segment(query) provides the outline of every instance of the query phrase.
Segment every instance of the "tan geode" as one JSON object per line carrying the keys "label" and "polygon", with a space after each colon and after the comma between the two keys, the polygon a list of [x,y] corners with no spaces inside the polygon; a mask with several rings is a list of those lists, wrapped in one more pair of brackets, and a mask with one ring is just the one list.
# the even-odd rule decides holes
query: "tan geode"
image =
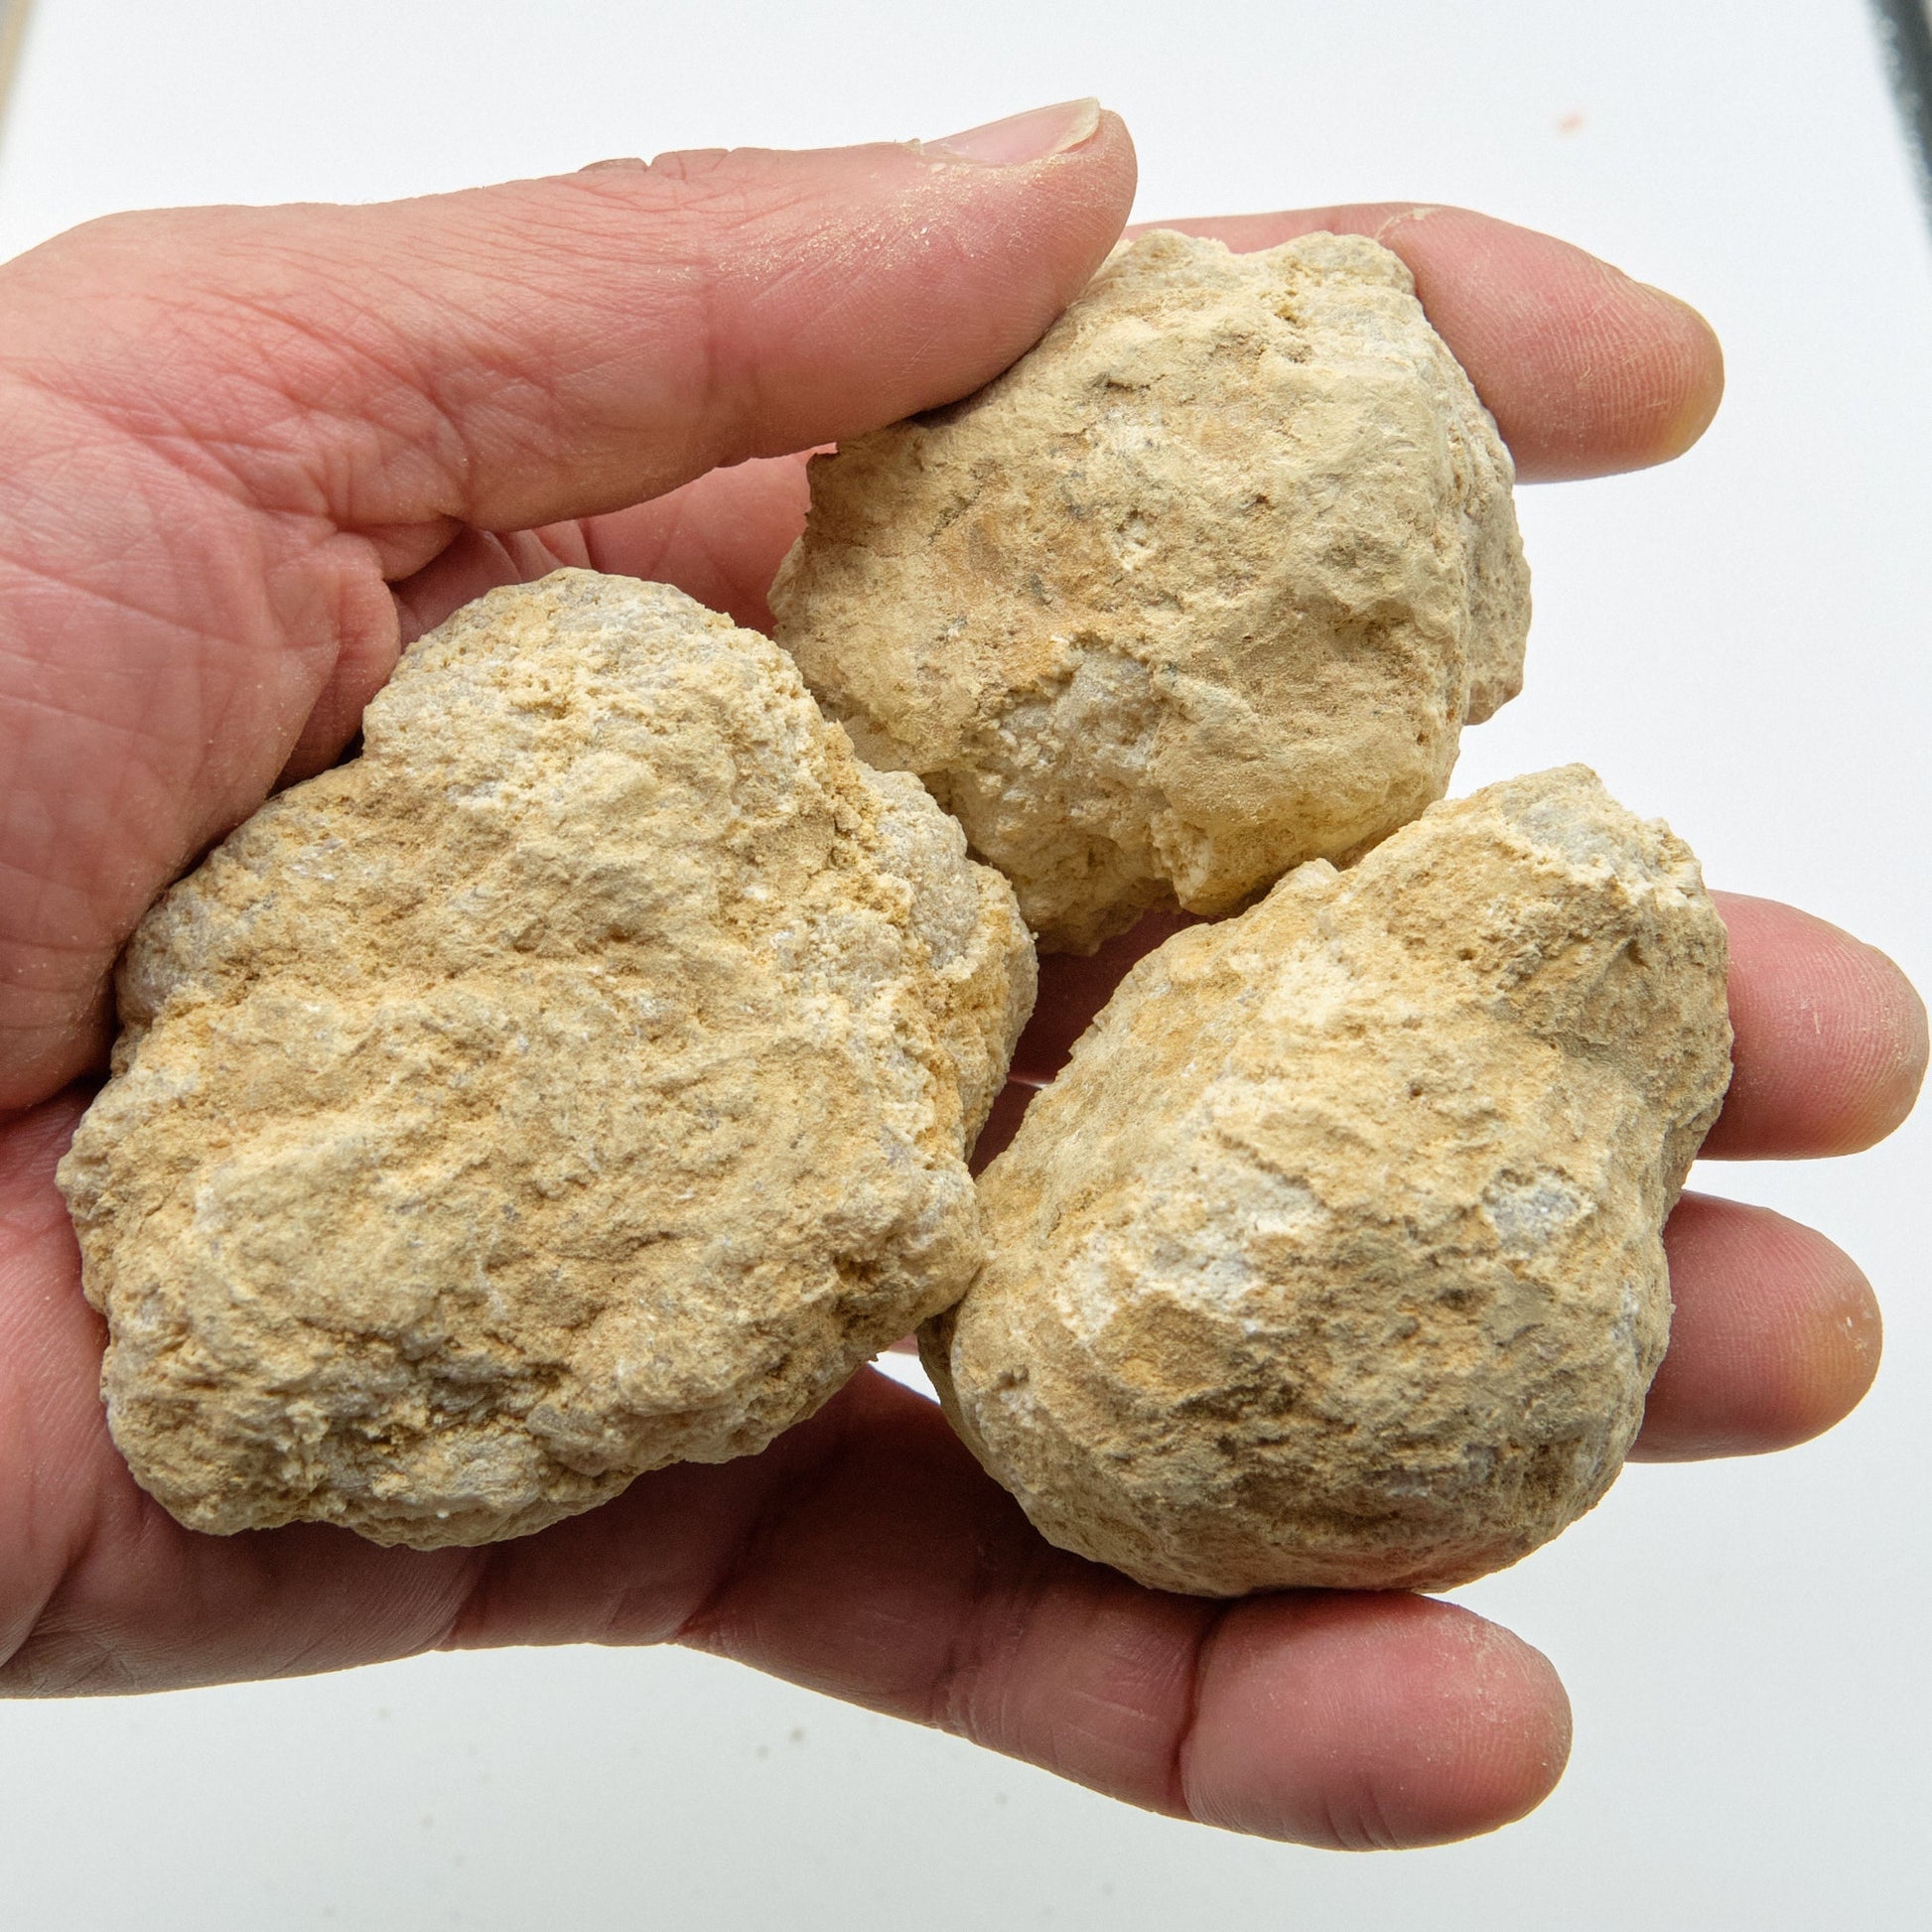
{"label": "tan geode", "polygon": [[1174,937],[1134,969],[981,1183],[992,1257],[957,1312],[927,1326],[924,1355],[956,1427],[1048,1539],[1160,1587],[1215,1595],[1292,1586],[1445,1587],[1516,1561],[1599,1500],[1623,1460],[1667,1338],[1670,1304],[1660,1229],[1728,1080],[1725,936],[1689,850],[1660,824],[1639,823],[1577,766],[1497,785],[1430,812],[1343,875],[1318,862],[1298,870],[1244,916]]}
{"label": "tan geode", "polygon": [[1262,254],[1234,255],[1218,242],[1156,232],[1119,251],[1030,355],[965,402],[856,439],[811,466],[811,519],[771,592],[778,638],[872,763],[914,771],[964,825],[974,851],[1006,872],[1042,946],[1086,951],[1156,902],[1226,913],[1308,858],[1347,859],[1410,820],[1447,788],[1463,721],[1479,721],[1518,690],[1529,607],[1506,451],[1463,372],[1426,321],[1403,263],[1368,239],[1313,233]]}
{"label": "tan geode", "polygon": [[983,1252],[965,1157],[1033,999],[1032,952],[1011,894],[911,779],[865,768],[775,647],[664,587],[575,571],[485,597],[413,648],[367,713],[362,757],[271,801],[151,911],[123,962],[115,1071],[60,1172],[81,1240],[87,1292],[111,1324],[103,1386],[115,1438],[139,1479],[190,1527],[224,1532],[309,1517],[419,1547],[512,1536],[602,1501],[656,1464],[747,1454],[815,1407],[879,1347],[959,1296]]}

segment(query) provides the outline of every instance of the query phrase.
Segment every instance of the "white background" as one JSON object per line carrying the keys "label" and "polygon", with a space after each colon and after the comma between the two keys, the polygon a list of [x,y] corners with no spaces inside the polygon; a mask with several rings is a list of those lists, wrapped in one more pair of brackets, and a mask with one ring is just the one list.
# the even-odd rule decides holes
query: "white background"
{"label": "white background", "polygon": [[[1457,786],[1582,757],[1633,807],[1671,817],[1721,885],[1793,898],[1866,935],[1932,979],[1926,873],[1932,258],[1859,0],[1380,0],[1380,4],[1143,0],[643,0],[513,5],[501,0],[40,0],[0,165],[0,256],[108,208],[189,201],[381,198],[673,147],[934,135],[1035,102],[1095,91],[1128,116],[1142,151],[1144,217],[1400,196],[1464,203],[1564,234],[1699,304],[1726,341],[1730,393],[1706,444],[1670,472],[1525,492],[1521,509],[1539,597],[1527,694],[1469,740]],[[1888,1307],[1887,1362],[1873,1397],[1835,1437],[1782,1458],[1727,1466],[1632,1469],[1596,1514],[1518,1570],[1461,1593],[1550,1652],[1572,1686],[1579,1731],[1569,1776],[1541,1813],[1489,1841],[1368,1861],[1264,1845],[1149,1818],[963,1745],[682,1654],[565,1651],[433,1659],[319,1681],[0,1711],[0,1915],[25,1932],[292,1928],[832,1927],[1355,1928],[1427,1922],[1434,1932],[1773,1932],[1932,1925],[1925,1841],[1932,1789],[1932,1679],[1923,1594],[1932,1578],[1932,1319],[1916,1266],[1928,1134],[1911,1127],[1884,1151],[1837,1166],[1704,1171],[1698,1183],[1812,1217],[1863,1260]]]}

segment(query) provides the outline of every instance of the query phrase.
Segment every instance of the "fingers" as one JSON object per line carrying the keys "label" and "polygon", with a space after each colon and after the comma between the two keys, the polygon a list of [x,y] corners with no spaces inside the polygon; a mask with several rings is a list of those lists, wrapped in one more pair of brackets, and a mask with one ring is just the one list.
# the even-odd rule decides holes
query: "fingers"
{"label": "fingers", "polygon": [[932,1405],[870,1374],[763,1458],[719,1471],[664,1471],[597,1514],[501,1552],[456,1642],[683,1639],[850,1701],[943,1727],[1139,1805],[1267,1836],[1326,1845],[1429,1844],[1492,1828],[1536,1804],[1560,1774],[1568,1739],[1567,1705],[1546,1661],[1458,1608],[1402,1596],[1284,1595],[1227,1606],[1144,1591],[1111,1572],[1048,1549],[977,1467]]}
{"label": "fingers", "polygon": [[1734,1033],[1733,1075],[1722,1116],[1705,1144],[1704,1155],[1716,1158],[1805,1158],[1847,1154],[1870,1146],[1893,1131],[1912,1109],[1928,1064],[1926,1008],[1900,970],[1883,954],[1828,923],[1780,902],[1727,894],[1714,894],[1731,939],[1729,1006]]}
{"label": "fingers", "polygon": [[[1837,1423],[1862,1400],[1877,1368],[1881,1327],[1874,1298],[1858,1266],[1824,1237],[1771,1211],[1689,1194],[1679,1204],[1666,1233],[1676,1311],[1669,1353],[1651,1392],[1638,1455],[1660,1460],[1763,1452],[1807,1441]],[[1772,901],[1716,894],[1730,936],[1734,1073],[1723,1115],[1703,1149],[1709,1157],[1759,1158],[1837,1155],[1868,1146],[1900,1124],[1917,1093],[1927,1058],[1926,1012],[1910,985],[1885,956],[1821,920]],[[1014,1074],[974,1152],[981,1169],[1013,1138],[1035,1087],[1053,1077],[1077,1037],[1132,963],[1188,920],[1161,912],[1085,959],[1054,956],[1042,961],[1039,1002],[1015,1057]]]}
{"label": "fingers", "polygon": [[[0,427],[10,463],[0,541],[0,1106],[32,1104],[97,1059],[105,1036],[107,968],[136,920],[171,878],[260,803],[279,773],[306,775],[331,761],[393,665],[403,632],[387,582],[415,577],[464,537],[446,578],[414,587],[432,613],[491,564],[466,530],[521,530],[656,497],[719,465],[815,446],[963,394],[1012,361],[1083,284],[1115,238],[1133,193],[1133,149],[1118,119],[1076,103],[948,145],[692,155],[386,207],[189,210],[96,222],[0,267]],[[640,514],[633,528],[683,571],[714,541],[664,526],[675,507]],[[717,588],[743,576],[717,551]]]}
{"label": "fingers", "polygon": [[710,607],[727,613],[743,625],[768,632],[772,620],[766,597],[777,566],[803,529],[809,498],[805,453],[794,457],[750,462],[711,475],[655,500],[591,521],[584,526],[588,553],[597,568],[671,582]]}
{"label": "fingers", "polygon": [[[35,1694],[135,1689],[335,1667],[451,1644],[690,1641],[873,1708],[942,1725],[1135,1803],[1262,1835],[1348,1846],[1434,1843],[1497,1826],[1532,1806],[1560,1774],[1569,1730],[1561,1690],[1538,1654],[1453,1606],[1404,1596],[1292,1593],[1223,1605],[1155,1594],[1043,1545],[926,1403],[869,1374],[762,1455],[720,1466],[682,1465],[641,1479],[618,1502],[532,1538],[480,1552],[380,1551],[343,1532],[306,1528],[221,1539],[185,1533],[136,1490],[107,1441],[94,1388],[99,1345],[50,1173],[75,1108],[66,1099],[0,1133],[0,1688]],[[1856,1273],[1822,1241],[1768,1213],[1690,1198],[1670,1229],[1678,1327],[1652,1402],[1642,1452],[1668,1456],[1762,1449],[1814,1432],[1855,1400],[1875,1358],[1876,1331]]]}
{"label": "fingers", "polygon": [[[1432,320],[1464,364],[1499,424],[1524,481],[1598,475],[1656,464],[1687,450],[1712,419],[1723,391],[1723,360],[1715,336],[1694,310],[1561,241],[1463,210],[1399,204],[1161,223],[1189,232],[1217,235],[1239,251],[1264,248],[1316,228],[1369,233],[1406,259]],[[663,552],[652,519],[616,519],[600,537],[612,570],[665,578],[709,602],[697,585],[725,578],[733,599],[717,608],[759,614],[763,589],[802,523],[802,494],[797,516],[744,519],[739,472],[689,485],[679,510],[686,522],[708,517],[713,487],[724,515],[697,574],[687,582],[678,552]]]}
{"label": "fingers", "polygon": [[1405,259],[1430,320],[1459,359],[1494,418],[1524,481],[1584,478],[1642,468],[1677,457],[1697,441],[1714,416],[1723,392],[1723,355],[1713,331],[1692,308],[1562,241],[1456,207],[1381,204],[1159,224],[1222,239],[1239,252],[1265,248],[1316,229],[1369,235]]}
{"label": "fingers", "polygon": [[1805,1442],[1837,1424],[1862,1400],[1877,1371],[1881,1345],[1880,1315],[1869,1287],[1858,1266],[1823,1236],[1770,1210],[1696,1194],[1684,1195],[1665,1230],[1674,1310],[1669,1350],[1652,1387],[1635,1455],[1638,1459],[1679,1460],[1766,1452]]}
{"label": "fingers", "polygon": [[471,600],[502,584],[535,580],[564,563],[671,584],[744,626],[768,631],[772,621],[766,595],[777,566],[803,528],[809,497],[805,455],[752,461],[712,473],[663,495],[609,515],[555,524],[505,537],[467,531],[424,571],[396,586],[404,642],[413,641]]}

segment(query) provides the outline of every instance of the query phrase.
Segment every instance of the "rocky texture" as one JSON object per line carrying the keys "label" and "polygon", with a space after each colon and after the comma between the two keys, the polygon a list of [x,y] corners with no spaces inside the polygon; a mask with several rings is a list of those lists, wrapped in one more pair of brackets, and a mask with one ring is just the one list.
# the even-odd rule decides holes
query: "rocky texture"
{"label": "rocky texture", "polygon": [[811,520],[771,593],[778,637],[872,763],[915,772],[964,825],[973,849],[1009,876],[1043,946],[1086,951],[1155,902],[1225,913],[1310,857],[1346,861],[1445,792],[1464,720],[1480,720],[1519,689],[1529,593],[1512,506],[1510,461],[1466,377],[1426,321],[1402,262],[1368,239],[1314,233],[1264,253],[1234,256],[1221,243],[1155,232],[1120,250],[1030,355],[965,402],[862,437],[813,462]]}
{"label": "rocky texture", "polygon": [[81,1238],[87,1291],[111,1324],[104,1387],[112,1428],[138,1478],[190,1527],[223,1532],[312,1517],[420,1547],[511,1536],[599,1502],[653,1465],[751,1452],[823,1401],[867,1356],[960,1294],[982,1255],[965,1156],[1032,1001],[1032,951],[1007,886],[965,858],[963,838],[910,778],[868,771],[775,647],[664,587],[572,571],[483,598],[412,649],[367,713],[362,757],[271,801],[153,909],[124,959],[115,1074],[84,1120],[61,1175]]}
{"label": "rocky texture", "polygon": [[1292,1586],[1445,1587],[1513,1562],[1593,1505],[1619,1469],[1667,1339],[1670,1303],[1660,1229],[1728,1080],[1725,934],[1689,850],[1661,825],[1637,822],[1576,766],[1498,785],[1431,811],[1344,874],[1311,863],[1240,918],[1183,932],[1137,965],[981,1183],[992,1258],[959,1310],[927,1327],[924,1355],[959,1432],[1050,1540],[1162,1587],[1213,1595]]}

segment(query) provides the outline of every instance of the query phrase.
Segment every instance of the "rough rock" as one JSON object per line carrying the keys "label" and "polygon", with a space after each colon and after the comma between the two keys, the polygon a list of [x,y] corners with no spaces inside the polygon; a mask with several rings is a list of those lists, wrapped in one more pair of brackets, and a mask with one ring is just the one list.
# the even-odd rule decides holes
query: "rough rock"
{"label": "rough rock", "polygon": [[879,1347],[959,1296],[982,1256],[966,1155],[1033,999],[1032,949],[1010,893],[911,779],[867,770],[776,648],[665,587],[569,571],[484,597],[410,650],[367,714],[362,756],[270,801],[153,909],[124,958],[114,1075],[84,1120],[61,1175],[82,1243],[87,1293],[111,1324],[103,1388],[114,1436],[140,1480],[191,1528],[224,1532],[308,1517],[420,1547],[513,1536],[602,1501],[659,1463],[747,1454],[812,1409]]}
{"label": "rough rock", "polygon": [[923,1353],[957,1429],[1050,1540],[1163,1588],[1215,1595],[1294,1586],[1443,1588],[1513,1562],[1597,1502],[1621,1465],[1667,1340],[1670,1301],[1660,1231],[1729,1076],[1725,934],[1690,851],[1661,824],[1638,822],[1575,765],[1494,786],[1429,812],[1346,873],[1311,862],[1239,918],[1182,932],[1137,966],[981,1181],[991,1259],[961,1307],[925,1329]]}
{"label": "rough rock", "polygon": [[771,593],[777,636],[869,761],[914,772],[964,824],[974,852],[1007,873],[1043,947],[1087,951],[1157,902],[1223,914],[1311,857],[1346,861],[1412,818],[1447,789],[1462,722],[1481,720],[1519,688],[1529,605],[1505,449],[1465,375],[1426,321],[1403,263],[1370,240],[1313,233],[1262,254],[1234,255],[1218,242],[1154,232],[1118,252],[1031,354],[970,399],[857,439],[811,465],[811,519]]}

